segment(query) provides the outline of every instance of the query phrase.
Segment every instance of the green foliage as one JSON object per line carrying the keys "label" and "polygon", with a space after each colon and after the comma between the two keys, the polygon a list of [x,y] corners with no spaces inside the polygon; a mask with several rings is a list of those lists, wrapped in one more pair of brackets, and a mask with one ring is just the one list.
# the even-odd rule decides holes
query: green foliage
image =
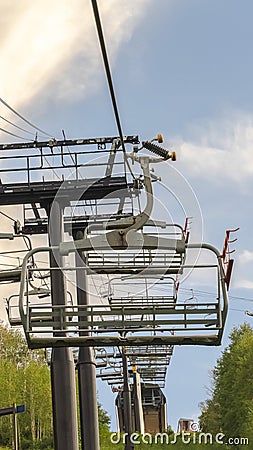
{"label": "green foliage", "polygon": [[246,437],[253,443],[253,343],[253,330],[247,323],[234,329],[230,337],[231,343],[224,351],[221,357],[217,362],[212,374],[213,388],[212,398],[201,404],[202,412],[200,418],[200,424],[203,430],[214,434],[221,431],[228,437]]}
{"label": "green foliage", "polygon": [[100,429],[105,429],[109,431],[111,420],[109,416],[106,411],[102,408],[101,404],[98,401],[98,411],[99,425]]}
{"label": "green foliage", "polygon": [[99,429],[100,441],[106,441],[109,439],[110,433],[110,426],[111,420],[109,416],[106,411],[102,408],[101,404],[98,401],[98,411]]}
{"label": "green foliage", "polygon": [[[0,383],[1,387],[0,394],[0,407],[8,407],[15,403],[18,405],[25,404],[26,408],[26,413],[18,414],[18,423],[21,446],[22,450],[37,448],[35,443],[46,441],[52,436],[51,401],[50,384],[50,374],[42,351],[30,351],[27,346],[26,341],[18,331],[8,330],[6,327],[0,326]],[[12,416],[1,417],[0,424],[0,444],[11,446],[12,432]]]}
{"label": "green foliage", "polygon": [[[25,450],[53,450],[52,410],[51,399],[51,389],[50,372],[46,363],[43,351],[30,351],[25,340],[19,331],[10,330],[0,324],[0,408],[12,406],[14,402],[18,405],[24,404],[27,412],[18,414],[18,423],[20,442],[20,449]],[[0,418],[0,450],[12,449],[12,416],[8,415]],[[98,402],[99,428],[101,441],[108,440],[110,423],[110,418]]]}

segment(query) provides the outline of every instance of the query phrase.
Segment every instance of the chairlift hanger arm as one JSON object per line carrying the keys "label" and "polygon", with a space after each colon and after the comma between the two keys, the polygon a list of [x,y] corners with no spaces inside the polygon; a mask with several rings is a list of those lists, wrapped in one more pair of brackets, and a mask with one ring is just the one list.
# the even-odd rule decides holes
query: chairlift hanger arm
{"label": "chairlift hanger arm", "polygon": [[[146,224],[150,225],[151,223],[149,222],[153,207],[153,191],[149,163],[158,163],[163,161],[166,159],[173,159],[173,152],[171,153],[167,152],[166,158],[162,157],[152,157],[145,155],[141,156],[137,156],[135,152],[131,153],[126,155],[126,157],[132,160],[132,163],[137,162],[140,164],[143,172],[143,182],[145,187],[147,199],[145,208],[141,213],[136,216],[126,218],[113,221],[111,224],[107,224],[106,227],[107,229],[114,228],[112,229],[118,228],[127,229],[126,232],[132,229],[137,230],[141,228]],[[166,226],[165,222],[159,222],[157,226]]]}
{"label": "chairlift hanger arm", "polygon": [[[146,189],[147,200],[145,208],[140,214],[134,217],[131,217],[114,221],[112,225],[117,228],[121,228],[119,231],[115,230],[108,233],[90,238],[85,237],[84,239],[73,242],[60,244],[60,252],[65,255],[76,249],[87,251],[93,250],[95,245],[97,248],[110,250],[111,248],[120,249],[125,249],[129,246],[135,248],[140,248],[140,239],[143,240],[143,248],[158,248],[158,238],[153,236],[147,236],[136,233],[136,231],[140,229],[149,221],[153,207],[153,191],[150,173],[150,169],[149,165],[150,161],[155,162],[159,162],[164,159],[145,156],[138,156],[133,153],[126,157],[128,157],[140,164],[143,171],[145,189]],[[175,240],[159,238],[159,248],[164,245],[166,249],[175,249],[182,253],[185,249],[183,240]],[[170,157],[172,158],[172,153]]]}
{"label": "chairlift hanger arm", "polygon": [[[126,156],[132,159],[132,162],[136,161],[139,162],[143,171],[145,190],[146,188],[147,201],[146,206],[143,212],[136,216],[134,222],[128,229],[129,230],[133,229],[137,230],[143,227],[150,218],[153,207],[153,191],[149,165],[150,162],[155,163],[164,161],[163,157],[159,158],[151,157],[145,155],[143,156],[137,156],[134,152]],[[173,155],[169,153],[166,159],[173,159]]]}

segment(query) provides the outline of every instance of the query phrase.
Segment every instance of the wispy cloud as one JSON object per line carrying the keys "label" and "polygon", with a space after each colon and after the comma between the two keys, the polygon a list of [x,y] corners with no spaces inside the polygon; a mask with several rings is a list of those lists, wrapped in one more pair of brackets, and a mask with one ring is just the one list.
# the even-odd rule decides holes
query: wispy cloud
{"label": "wispy cloud", "polygon": [[[33,2],[26,0],[15,1],[2,0],[0,6],[0,56],[1,62],[0,85],[0,96],[15,107],[28,102],[46,87],[53,90],[54,96],[68,98],[79,97],[89,92],[97,86],[97,69],[101,63],[101,59],[90,2],[90,1],[76,0],[72,1],[66,0],[37,0]],[[130,0],[126,2],[121,0],[101,0],[99,4],[111,58],[113,62],[121,43],[130,38],[136,25],[142,20],[150,0]]]}
{"label": "wispy cloud", "polygon": [[253,287],[253,281],[245,279],[240,279],[241,280],[234,284],[234,287],[238,288],[251,289],[252,291]]}
{"label": "wispy cloud", "polygon": [[252,271],[253,259],[253,251],[251,250],[245,249],[238,254],[236,258],[235,273],[233,279],[233,287],[238,288],[253,289]]}
{"label": "wispy cloud", "polygon": [[241,264],[248,264],[249,262],[253,262],[253,252],[248,250],[244,250],[239,256],[238,259]]}
{"label": "wispy cloud", "polygon": [[217,120],[201,127],[196,128],[194,133],[198,137],[187,141],[183,141],[179,139],[177,143],[178,151],[182,164],[188,173],[201,179],[215,180],[216,185],[223,185],[229,180],[242,185],[247,182],[252,180],[253,172],[253,160],[252,156],[253,140],[253,117],[246,117],[243,113],[238,117],[232,117],[230,120],[226,119]]}

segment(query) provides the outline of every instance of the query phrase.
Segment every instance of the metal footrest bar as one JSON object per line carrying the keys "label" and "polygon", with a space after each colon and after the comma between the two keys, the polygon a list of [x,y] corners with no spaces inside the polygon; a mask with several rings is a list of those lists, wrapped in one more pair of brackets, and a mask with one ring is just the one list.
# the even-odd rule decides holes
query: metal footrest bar
{"label": "metal footrest bar", "polygon": [[128,336],[124,337],[118,336],[97,336],[93,337],[87,336],[78,337],[68,336],[63,336],[53,339],[50,337],[46,337],[42,338],[33,336],[32,338],[26,335],[29,348],[33,349],[57,347],[90,347],[103,346],[103,347],[140,345],[141,346],[145,344],[156,346],[167,344],[176,345],[186,345],[217,346],[221,344],[221,339],[216,334],[202,335],[196,335],[172,336],[169,334],[165,336],[143,336],[139,337],[133,336]]}

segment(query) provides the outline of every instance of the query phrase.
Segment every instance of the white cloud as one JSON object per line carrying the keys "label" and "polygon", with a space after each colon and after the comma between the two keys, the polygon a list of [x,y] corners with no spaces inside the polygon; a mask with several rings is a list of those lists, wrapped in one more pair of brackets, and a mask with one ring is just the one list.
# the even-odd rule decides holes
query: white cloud
{"label": "white cloud", "polygon": [[[0,56],[1,62],[0,85],[0,96],[16,108],[32,99],[47,86],[52,85],[52,95],[67,98],[80,97],[94,88],[97,84],[97,72],[103,72],[97,70],[101,62],[101,58],[90,1],[76,0],[72,1],[66,0],[37,0],[33,2],[26,0],[15,1],[3,0],[0,6]],[[127,1],[119,0],[103,0],[99,2],[101,15],[111,59],[114,59],[120,45],[131,37],[134,28],[143,18],[150,0]]]}
{"label": "white cloud", "polygon": [[244,250],[239,256],[238,259],[241,264],[248,264],[248,263],[253,261],[253,252],[248,250]]}
{"label": "white cloud", "polygon": [[180,161],[187,173],[199,178],[215,182],[216,185],[223,185],[229,180],[242,185],[246,182],[252,180],[253,172],[253,160],[252,156],[253,140],[253,117],[246,117],[242,114],[240,117],[232,117],[231,120],[225,119],[218,120],[202,127],[195,127],[194,133],[198,135],[196,139],[185,141],[178,140],[177,147]]}
{"label": "white cloud", "polygon": [[241,288],[249,289],[253,289],[253,281],[248,280],[244,279],[240,279],[239,281],[234,284],[234,287]]}
{"label": "white cloud", "polygon": [[236,256],[235,273],[233,277],[233,287],[238,288],[253,289],[252,267],[253,263],[253,251],[246,249],[241,252],[237,255]]}

